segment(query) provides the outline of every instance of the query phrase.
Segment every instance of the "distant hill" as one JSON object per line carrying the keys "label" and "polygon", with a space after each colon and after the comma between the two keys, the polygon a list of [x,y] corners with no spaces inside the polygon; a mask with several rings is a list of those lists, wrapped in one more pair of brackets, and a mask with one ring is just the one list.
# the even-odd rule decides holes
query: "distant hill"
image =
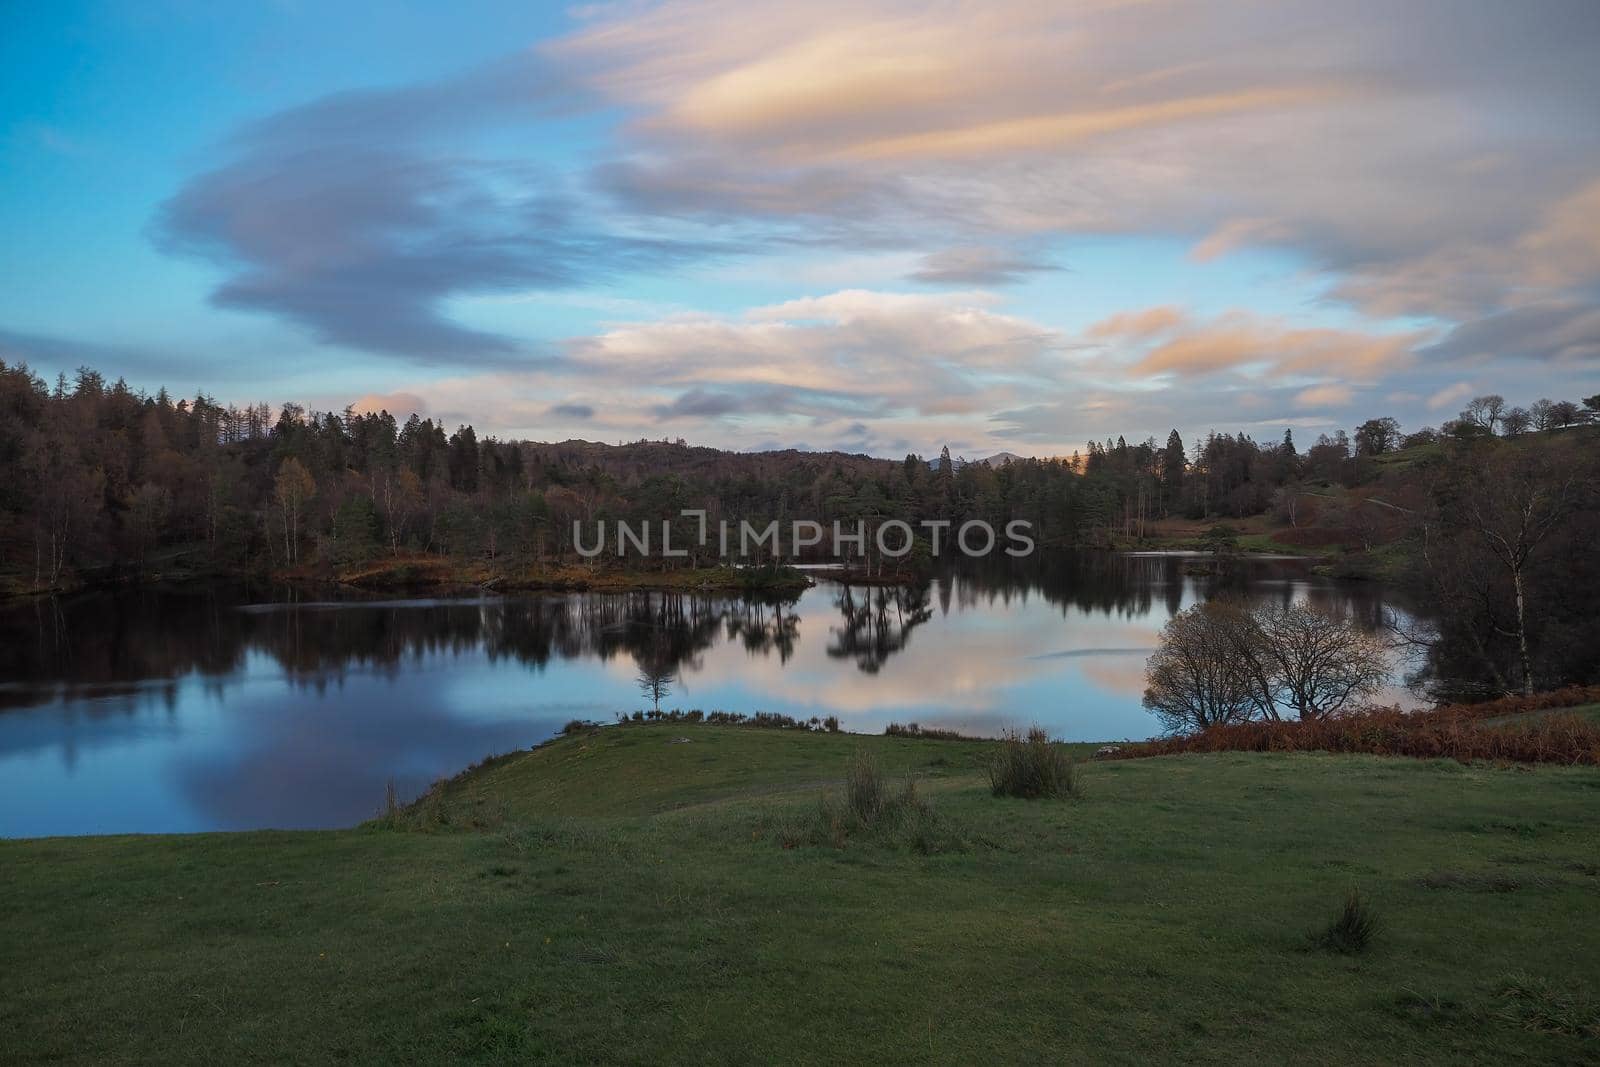
{"label": "distant hill", "polygon": [[[964,457],[955,457],[952,461],[953,468],[958,469],[969,464],[977,464],[986,465],[992,468],[998,468],[1012,462],[1019,462],[1027,458],[1011,452],[1003,451],[985,458],[970,460]],[[937,470],[940,459],[936,456],[928,462],[930,469]]]}

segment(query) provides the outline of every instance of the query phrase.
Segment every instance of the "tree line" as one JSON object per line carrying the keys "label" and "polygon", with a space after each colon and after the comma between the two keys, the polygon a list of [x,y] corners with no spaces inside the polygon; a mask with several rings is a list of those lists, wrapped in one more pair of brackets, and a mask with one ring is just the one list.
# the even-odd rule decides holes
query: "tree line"
{"label": "tree line", "polygon": [[1174,429],[1165,442],[1095,441],[1070,457],[1014,461],[998,467],[910,455],[900,462],[847,454],[788,451],[742,454],[660,440],[612,445],[501,440],[413,415],[402,424],[387,412],[309,411],[299,405],[222,405],[203,393],[188,399],[136,391],[87,367],[48,384],[27,367],[0,362],[0,561],[13,587],[51,589],[113,570],[138,570],[178,558],[222,571],[265,571],[345,564],[375,557],[432,554],[510,566],[574,560],[573,521],[675,522],[674,543],[691,542],[681,509],[703,509],[710,520],[857,522],[934,519],[1031,522],[1042,544],[1103,544],[1145,537],[1162,518],[1239,518],[1273,512],[1292,524],[1306,490],[1358,486],[1375,477],[1374,458],[1401,447],[1559,429],[1593,417],[1600,400],[1532,404],[1526,421],[1498,397],[1479,398],[1453,423],[1403,436],[1394,419],[1373,419],[1347,433],[1324,434],[1302,452],[1290,432],[1265,444],[1244,433],[1213,433],[1189,447]]}

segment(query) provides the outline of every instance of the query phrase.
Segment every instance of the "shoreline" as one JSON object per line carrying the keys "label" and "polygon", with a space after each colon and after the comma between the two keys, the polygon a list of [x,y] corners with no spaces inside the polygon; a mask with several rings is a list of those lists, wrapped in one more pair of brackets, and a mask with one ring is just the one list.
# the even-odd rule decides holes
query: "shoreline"
{"label": "shoreline", "polygon": [[[125,588],[208,581],[342,587],[369,591],[464,592],[613,592],[646,591],[797,593],[822,580],[872,587],[914,585],[936,575],[931,571],[873,574],[845,563],[827,562],[794,564],[690,566],[666,570],[608,569],[575,562],[528,569],[502,569],[493,565],[428,556],[406,556],[340,566],[321,565],[269,570],[189,567],[117,573],[99,577],[80,577],[68,584],[39,588],[15,582],[0,583],[0,604]],[[1126,544],[1051,546],[1053,550],[1110,552],[1133,555],[1192,555],[1198,558],[1236,558],[1302,560],[1326,568],[1353,557],[1337,552],[1313,552],[1298,546],[1262,543],[1241,545],[1229,552],[1217,553],[1190,539],[1151,538]]]}

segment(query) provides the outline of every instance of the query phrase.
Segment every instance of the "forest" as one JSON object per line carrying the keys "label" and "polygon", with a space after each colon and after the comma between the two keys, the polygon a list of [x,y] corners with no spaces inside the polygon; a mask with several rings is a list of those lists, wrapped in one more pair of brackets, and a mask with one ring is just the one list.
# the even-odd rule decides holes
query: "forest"
{"label": "forest", "polygon": [[[1499,396],[1476,397],[1454,421],[1406,433],[1394,418],[1378,417],[1298,447],[1290,431],[1264,443],[1247,433],[1214,433],[1187,445],[1175,429],[1164,442],[1092,441],[1071,456],[1016,460],[997,467],[942,455],[936,460],[790,451],[734,453],[667,440],[616,445],[502,440],[412,416],[402,424],[386,412],[312,412],[297,404],[237,406],[138,391],[88,368],[48,384],[25,365],[0,365],[0,575],[9,594],[48,591],[156,575],[327,577],[370,561],[439,558],[510,572],[574,564],[573,523],[613,520],[688,523],[678,512],[703,508],[711,521],[879,523],[890,519],[1027,520],[1042,546],[1160,544],[1175,524],[1256,524],[1267,546],[1381,562],[1385,577],[1410,585],[1439,606],[1439,632],[1422,637],[1453,660],[1451,672],[1490,693],[1522,690],[1531,677],[1550,684],[1594,681],[1600,637],[1590,611],[1600,574],[1587,547],[1600,530],[1596,515],[1599,396],[1510,407]],[[711,560],[638,560],[651,568],[691,567]]]}

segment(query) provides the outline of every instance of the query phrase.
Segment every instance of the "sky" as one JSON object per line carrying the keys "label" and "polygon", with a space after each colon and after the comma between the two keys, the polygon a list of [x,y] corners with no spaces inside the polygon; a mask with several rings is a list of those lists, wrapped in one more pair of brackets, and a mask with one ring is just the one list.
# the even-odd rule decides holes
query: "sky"
{"label": "sky", "polygon": [[1600,4],[1587,0],[1365,0],[849,2],[490,3],[0,0],[0,357],[51,378],[85,363],[151,392],[418,414],[505,437],[614,441],[669,438],[735,449],[836,448],[873,454],[1067,455],[1091,439],[1238,432],[1303,440],[1380,415],[1435,426],[1483,392],[1520,404],[1600,393]]}

